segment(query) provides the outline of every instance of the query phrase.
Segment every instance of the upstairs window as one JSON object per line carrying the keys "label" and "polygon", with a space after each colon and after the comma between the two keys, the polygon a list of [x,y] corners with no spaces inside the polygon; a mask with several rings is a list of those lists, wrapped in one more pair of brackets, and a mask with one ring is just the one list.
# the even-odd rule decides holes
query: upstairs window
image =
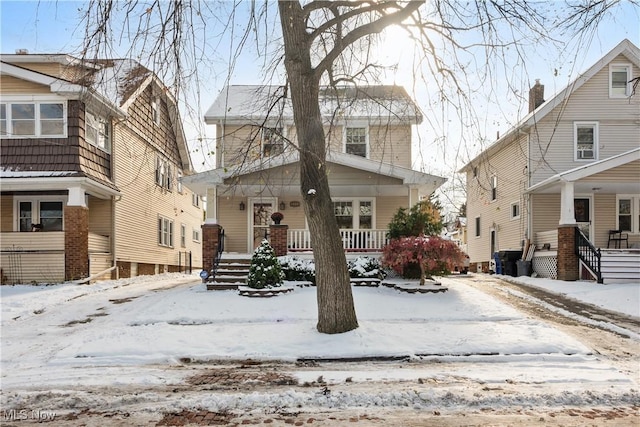
{"label": "upstairs window", "polygon": [[496,177],[495,175],[491,177],[491,201],[493,201],[497,200],[497,183],[498,185],[497,175]]}
{"label": "upstairs window", "polygon": [[598,156],[598,122],[574,122],[574,138],[575,156],[574,160],[578,161],[583,160],[597,160]]}
{"label": "upstairs window", "polygon": [[85,116],[85,138],[87,142],[105,151],[110,152],[110,127],[107,120],[91,113],[87,112]]}
{"label": "upstairs window", "polygon": [[171,167],[168,161],[158,157],[156,161],[155,179],[155,183],[159,186],[168,190],[171,191],[172,187],[172,182]]}
{"label": "upstairs window", "polygon": [[157,98],[153,98],[151,102],[151,108],[152,118],[153,122],[157,125],[160,125],[160,118],[159,103]]}
{"label": "upstairs window", "polygon": [[265,157],[275,156],[284,153],[284,146],[283,127],[278,127],[276,128],[264,128],[262,131],[262,156]]}
{"label": "upstairs window", "polygon": [[0,137],[7,138],[60,137],[66,137],[66,104],[58,102],[8,102],[0,104]]}
{"label": "upstairs window", "polygon": [[481,221],[480,217],[475,217],[475,237],[480,237],[481,235]]}
{"label": "upstairs window", "polygon": [[345,131],[345,153],[363,157],[367,158],[367,131],[366,127],[347,127]]}
{"label": "upstairs window", "polygon": [[198,194],[194,193],[192,195],[192,205],[196,207],[200,207],[200,197]]}
{"label": "upstairs window", "polygon": [[629,83],[632,78],[631,74],[632,70],[631,64],[611,64],[609,68],[609,96],[613,98],[616,97],[627,97],[631,95],[631,84]]}
{"label": "upstairs window", "polygon": [[177,181],[176,186],[177,184],[177,189],[178,193],[182,194],[183,192],[183,183],[182,185],[183,172],[180,170],[178,170],[177,173]]}

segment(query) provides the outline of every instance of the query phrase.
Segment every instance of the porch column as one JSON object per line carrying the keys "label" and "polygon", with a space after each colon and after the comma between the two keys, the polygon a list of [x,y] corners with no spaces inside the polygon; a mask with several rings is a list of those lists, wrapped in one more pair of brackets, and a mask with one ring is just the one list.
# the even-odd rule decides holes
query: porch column
{"label": "porch column", "polygon": [[208,187],[206,191],[207,207],[207,223],[213,223],[218,224],[217,215],[217,206],[218,202],[217,197],[217,186]]}
{"label": "porch column", "polygon": [[88,277],[90,272],[89,265],[88,235],[89,231],[89,212],[85,202],[85,194],[83,189],[79,187],[69,188],[68,195],[68,201],[64,209],[65,252],[65,280],[73,280],[82,279]]}
{"label": "porch column", "polygon": [[288,251],[287,239],[288,233],[288,225],[272,224],[270,226],[270,237],[269,235],[270,245],[273,247],[276,257],[287,255]]}
{"label": "porch column", "polygon": [[575,233],[577,225],[575,218],[574,207],[574,182],[563,182],[561,190],[561,207],[560,218],[558,230],[557,272],[557,280],[574,281],[579,279],[579,259],[575,252]]}
{"label": "porch column", "polygon": [[219,235],[220,237],[221,228],[220,224],[210,223],[208,218],[207,221],[202,226],[202,256],[203,270],[210,272],[217,254]]}

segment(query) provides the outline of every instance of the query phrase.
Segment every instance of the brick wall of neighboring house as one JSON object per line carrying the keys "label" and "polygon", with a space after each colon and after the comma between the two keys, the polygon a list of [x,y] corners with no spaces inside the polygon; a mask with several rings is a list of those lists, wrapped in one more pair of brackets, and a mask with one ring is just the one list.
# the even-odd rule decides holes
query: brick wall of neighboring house
{"label": "brick wall of neighboring house", "polygon": [[579,261],[577,256],[575,253],[575,241],[576,225],[565,225],[558,227],[558,239],[557,262],[557,280],[574,281],[579,279]]}
{"label": "brick wall of neighboring house", "polygon": [[181,267],[177,265],[169,265],[168,268],[168,272],[172,273],[181,272]]}
{"label": "brick wall of neighboring house", "polygon": [[64,206],[64,213],[65,245],[65,280],[75,280],[85,278],[89,276],[89,255],[88,248],[89,212],[88,208],[80,206]]}
{"label": "brick wall of neighboring house", "polygon": [[138,274],[139,276],[146,275],[154,275],[156,272],[156,266],[155,264],[143,263],[138,263]]}
{"label": "brick wall of neighboring house", "polygon": [[271,224],[270,227],[270,237],[269,235],[270,244],[274,250],[276,257],[287,255],[288,250],[287,243],[288,225],[279,225]]}
{"label": "brick wall of neighboring house", "polygon": [[[117,266],[119,278],[130,278],[131,276],[131,262],[125,261],[117,261]],[[111,277],[114,278],[115,280],[115,277]]]}

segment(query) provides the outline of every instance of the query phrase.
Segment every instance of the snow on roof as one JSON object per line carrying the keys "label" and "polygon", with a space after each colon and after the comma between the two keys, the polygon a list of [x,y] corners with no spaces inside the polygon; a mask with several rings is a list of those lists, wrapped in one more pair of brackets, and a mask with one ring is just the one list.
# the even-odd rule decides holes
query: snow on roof
{"label": "snow on roof", "polygon": [[61,177],[77,175],[79,173],[76,171],[27,171],[13,170],[10,168],[0,167],[0,178],[6,179],[9,178],[22,178],[45,177]]}
{"label": "snow on roof", "polygon": [[[321,87],[319,97],[321,110],[324,117],[338,118],[378,120],[416,124],[422,122],[422,114],[419,108],[409,96],[402,86],[380,86],[349,87]],[[205,115],[205,123],[212,124],[231,122],[253,122],[259,124],[282,120],[290,122],[294,116],[287,86],[237,85],[225,86]]]}

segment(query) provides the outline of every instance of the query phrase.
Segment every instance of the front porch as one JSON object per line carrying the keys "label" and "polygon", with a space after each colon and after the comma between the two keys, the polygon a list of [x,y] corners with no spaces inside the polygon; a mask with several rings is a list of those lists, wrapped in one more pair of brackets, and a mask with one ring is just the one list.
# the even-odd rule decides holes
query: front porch
{"label": "front porch", "polygon": [[[340,229],[340,232],[343,248],[346,253],[361,254],[380,253],[384,245],[388,243],[388,229]],[[312,252],[310,231],[307,229],[289,229],[287,235],[287,253]]]}

